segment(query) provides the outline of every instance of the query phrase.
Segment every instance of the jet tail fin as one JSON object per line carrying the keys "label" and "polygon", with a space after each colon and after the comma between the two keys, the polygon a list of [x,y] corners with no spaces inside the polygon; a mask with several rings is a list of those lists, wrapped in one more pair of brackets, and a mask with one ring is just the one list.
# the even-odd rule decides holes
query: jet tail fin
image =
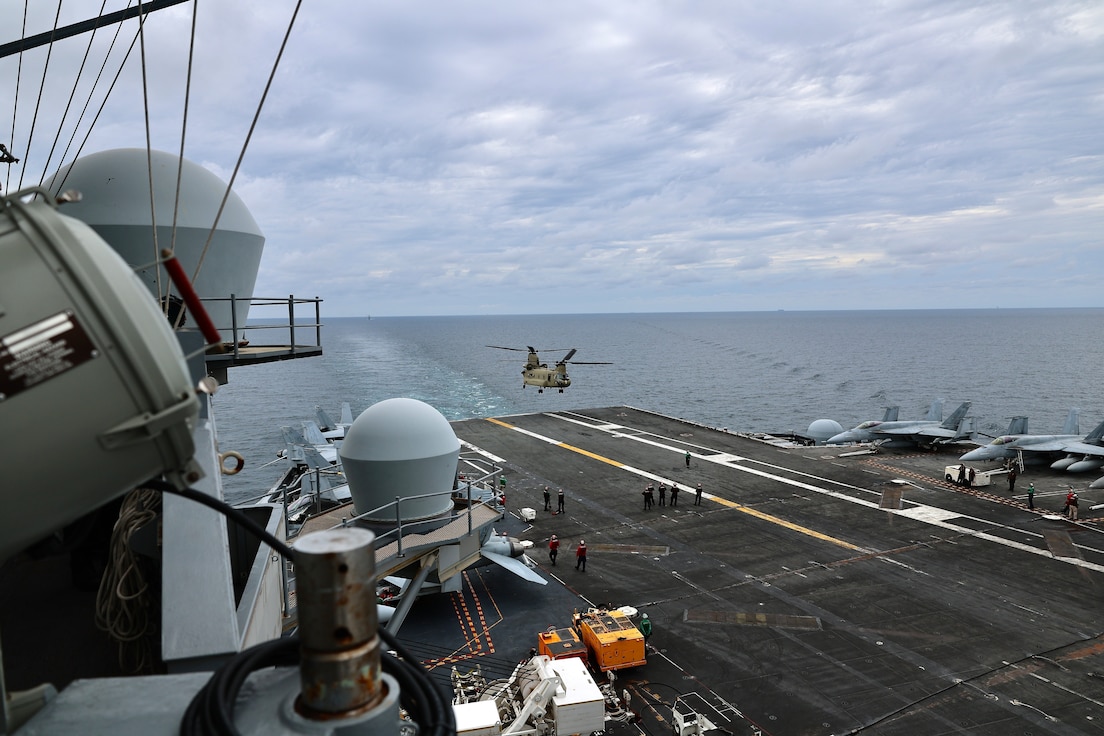
{"label": "jet tail fin", "polygon": [[1092,443],[1099,444],[1104,437],[1104,421],[1084,438],[1083,442],[1091,444]]}
{"label": "jet tail fin", "polygon": [[964,417],[959,424],[955,435],[951,441],[958,441],[964,439],[976,439],[977,434],[976,417]]}
{"label": "jet tail fin", "polygon": [[305,464],[312,468],[329,468],[333,465],[327,460],[313,447],[309,445],[303,445],[299,448],[303,454]]}
{"label": "jet tail fin", "polygon": [[929,421],[935,421],[937,422],[942,420],[943,407],[944,401],[943,399],[936,399],[930,406],[926,419]]}
{"label": "jet tail fin", "polygon": [[899,417],[899,406],[887,406],[885,410],[882,421],[885,422],[898,421]]}
{"label": "jet tail fin", "polygon": [[1061,434],[1079,434],[1079,408],[1071,408],[1067,417],[1066,422],[1062,430]]}
{"label": "jet tail fin", "polygon": [[283,437],[287,444],[304,445],[308,444],[304,435],[299,429],[288,426],[282,426],[281,429]]}
{"label": "jet tail fin", "polygon": [[325,410],[320,406],[316,406],[316,419],[319,426],[323,431],[333,430],[336,426]]}
{"label": "jet tail fin", "polygon": [[1028,433],[1028,417],[1024,416],[1016,416],[1011,419],[1006,435],[1020,435]]}
{"label": "jet tail fin", "polygon": [[323,445],[327,444],[327,440],[316,422],[312,420],[310,420],[303,423],[304,431],[304,435],[310,444],[319,445]]}
{"label": "jet tail fin", "polygon": [[305,464],[306,460],[302,445],[294,444],[290,442],[286,444],[286,457],[292,464],[296,465]]}
{"label": "jet tail fin", "polygon": [[349,402],[342,402],[340,409],[340,424],[347,426],[353,424],[353,419]]}
{"label": "jet tail fin", "polygon": [[957,430],[960,424],[971,406],[971,402],[967,401],[962,403],[940,426],[945,429]]}

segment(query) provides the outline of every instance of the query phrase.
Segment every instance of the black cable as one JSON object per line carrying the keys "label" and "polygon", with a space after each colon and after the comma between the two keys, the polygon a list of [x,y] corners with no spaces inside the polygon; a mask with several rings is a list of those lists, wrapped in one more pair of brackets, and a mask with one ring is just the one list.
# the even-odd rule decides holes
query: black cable
{"label": "black cable", "polygon": [[[451,703],[442,696],[441,692],[423,668],[415,663],[418,662],[398,640],[387,629],[379,629],[379,636],[388,646],[399,655],[400,660],[389,656],[383,659],[384,669],[399,681],[404,706],[410,712],[422,713],[423,717],[417,721],[432,736],[448,736],[456,732],[455,715]],[[416,696],[411,702],[407,701],[408,690],[413,690],[412,696]],[[387,666],[388,662],[394,663],[397,670],[391,671]]]}
{"label": "black cable", "polygon": [[[269,667],[298,665],[300,656],[299,637],[289,637],[262,643],[243,651],[216,671],[189,704],[181,721],[181,736],[239,736],[234,722],[234,706],[242,686],[252,672]],[[383,669],[399,683],[401,704],[428,736],[448,736],[456,731],[454,712],[451,705],[421,667],[404,656],[405,649],[387,632],[380,630],[381,639],[399,654],[399,658],[383,652],[381,663]]]}
{"label": "black cable", "polygon": [[234,723],[234,705],[240,688],[251,673],[262,668],[297,664],[299,657],[299,642],[297,636],[269,641],[244,650],[216,671],[191,701],[181,721],[181,736],[238,736],[239,732]]}

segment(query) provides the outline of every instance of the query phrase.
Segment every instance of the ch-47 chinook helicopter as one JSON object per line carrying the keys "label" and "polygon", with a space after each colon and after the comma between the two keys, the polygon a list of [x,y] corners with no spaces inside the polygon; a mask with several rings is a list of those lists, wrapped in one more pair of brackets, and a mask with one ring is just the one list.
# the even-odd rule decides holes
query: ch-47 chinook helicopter
{"label": "ch-47 chinook helicopter", "polygon": [[[577,352],[575,348],[570,349],[566,355],[551,368],[545,363],[541,363],[536,349],[527,345],[528,354],[526,364],[522,369],[523,383],[523,388],[527,385],[532,385],[538,387],[538,393],[543,393],[544,388],[556,388],[560,393],[571,384],[571,380],[567,373],[566,365],[570,362],[578,364],[601,365],[608,365],[608,362],[593,362],[571,361],[572,356]],[[526,349],[489,345],[492,348],[524,352]]]}

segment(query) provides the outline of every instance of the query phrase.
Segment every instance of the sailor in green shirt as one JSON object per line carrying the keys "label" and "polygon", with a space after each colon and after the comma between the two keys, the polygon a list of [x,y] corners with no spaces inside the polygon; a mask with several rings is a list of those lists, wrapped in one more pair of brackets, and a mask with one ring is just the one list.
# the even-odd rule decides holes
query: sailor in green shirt
{"label": "sailor in green shirt", "polygon": [[652,632],[652,625],[647,613],[643,613],[641,623],[640,621],[639,629],[643,635],[646,643]]}

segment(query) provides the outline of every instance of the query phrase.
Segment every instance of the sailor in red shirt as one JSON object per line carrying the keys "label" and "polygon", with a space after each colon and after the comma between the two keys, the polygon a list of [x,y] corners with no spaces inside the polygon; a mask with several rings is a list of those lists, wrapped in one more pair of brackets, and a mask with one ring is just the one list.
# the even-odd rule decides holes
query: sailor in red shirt
{"label": "sailor in red shirt", "polygon": [[553,566],[556,564],[556,560],[560,543],[557,536],[553,534],[550,539],[549,544],[549,557]]}
{"label": "sailor in red shirt", "polygon": [[587,555],[587,548],[584,540],[581,539],[576,549],[576,569],[581,570],[585,572]]}

